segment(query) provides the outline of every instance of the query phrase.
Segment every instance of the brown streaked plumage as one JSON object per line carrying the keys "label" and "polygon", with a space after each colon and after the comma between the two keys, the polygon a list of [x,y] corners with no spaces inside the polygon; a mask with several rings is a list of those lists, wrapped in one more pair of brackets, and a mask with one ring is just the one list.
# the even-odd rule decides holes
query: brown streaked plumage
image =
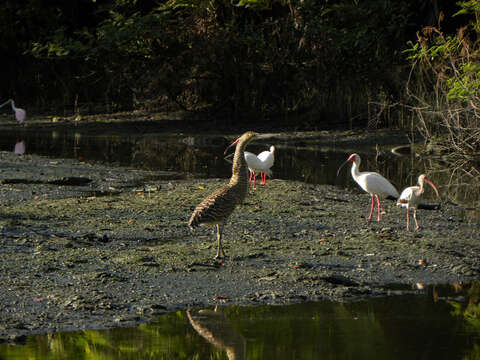
{"label": "brown streaked plumage", "polygon": [[258,137],[257,133],[249,131],[245,133],[241,136],[226,149],[236,145],[232,169],[232,175],[228,184],[224,185],[206,198],[196,207],[192,214],[188,224],[192,229],[200,225],[216,225],[217,229],[217,253],[215,258],[221,258],[226,256],[222,247],[222,234],[224,225],[227,219],[233,212],[236,206],[243,202],[248,191],[248,170],[244,155],[244,151],[247,144],[256,137]]}
{"label": "brown streaked plumage", "polygon": [[415,230],[418,230],[420,228],[418,224],[416,213],[419,204],[422,196],[425,190],[424,183],[427,182],[433,188],[436,193],[437,197],[439,197],[438,191],[434,184],[429,180],[425,174],[421,174],[418,178],[418,186],[413,186],[405,188],[400,195],[397,201],[398,206],[406,207],[407,211],[407,223],[406,228],[408,232],[409,228],[409,218],[410,208],[413,208],[414,210],[413,214],[416,226]]}

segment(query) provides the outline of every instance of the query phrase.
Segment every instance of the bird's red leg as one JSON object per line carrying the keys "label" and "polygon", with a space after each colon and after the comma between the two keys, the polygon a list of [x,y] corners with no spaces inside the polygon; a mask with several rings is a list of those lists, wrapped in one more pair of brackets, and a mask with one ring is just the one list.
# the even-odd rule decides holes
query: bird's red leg
{"label": "bird's red leg", "polygon": [[263,186],[264,182],[264,174],[265,173],[261,172],[261,183]]}
{"label": "bird's red leg", "polygon": [[264,185],[266,185],[267,175],[268,174],[264,173]]}
{"label": "bird's red leg", "polygon": [[256,178],[256,174],[253,170],[253,188],[255,189]]}
{"label": "bird's red leg", "polygon": [[250,169],[249,185],[249,187],[250,187],[252,179],[253,173]]}
{"label": "bird's red leg", "polygon": [[418,224],[417,218],[416,215],[416,210],[414,207],[414,217],[416,226],[415,230],[419,230],[420,228]]}
{"label": "bird's red leg", "polygon": [[367,220],[371,220],[374,208],[374,195],[371,195],[371,208],[369,218],[368,216]]}
{"label": "bird's red leg", "polygon": [[377,204],[377,221],[380,221],[381,219],[381,205],[379,197],[379,195],[374,195],[376,196]]}

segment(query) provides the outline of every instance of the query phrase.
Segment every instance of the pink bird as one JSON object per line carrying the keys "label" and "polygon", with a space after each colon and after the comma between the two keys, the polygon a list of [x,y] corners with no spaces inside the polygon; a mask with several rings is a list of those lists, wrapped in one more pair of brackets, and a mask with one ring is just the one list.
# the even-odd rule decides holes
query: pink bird
{"label": "pink bird", "polygon": [[23,155],[25,152],[25,142],[23,140],[16,142],[14,149],[14,153],[18,155]]}
{"label": "pink bird", "polygon": [[340,171],[340,170],[346,163],[350,162],[352,163],[351,172],[352,177],[363,190],[371,195],[371,207],[369,217],[366,219],[371,221],[375,205],[374,196],[377,201],[377,220],[380,221],[381,217],[381,206],[379,196],[386,197],[390,196],[398,199],[399,194],[395,187],[386,179],[381,175],[375,172],[360,172],[359,168],[361,161],[359,154],[351,154],[347,160],[340,166],[337,172],[337,177]]}
{"label": "pink bird", "polygon": [[20,125],[24,125],[24,122],[26,118],[26,111],[23,109],[15,107],[15,104],[13,99],[9,99],[4,103],[0,105],[0,108],[10,103],[16,119]]}
{"label": "pink bird", "polygon": [[438,191],[434,184],[427,178],[425,174],[421,174],[418,178],[418,185],[405,188],[402,192],[400,196],[397,201],[398,206],[406,207],[407,211],[407,223],[406,228],[408,232],[409,228],[410,207],[414,209],[413,214],[416,226],[415,230],[418,230],[420,228],[417,221],[416,212],[422,196],[425,190],[424,185],[425,181],[433,188],[436,193],[437,197],[439,197]]}

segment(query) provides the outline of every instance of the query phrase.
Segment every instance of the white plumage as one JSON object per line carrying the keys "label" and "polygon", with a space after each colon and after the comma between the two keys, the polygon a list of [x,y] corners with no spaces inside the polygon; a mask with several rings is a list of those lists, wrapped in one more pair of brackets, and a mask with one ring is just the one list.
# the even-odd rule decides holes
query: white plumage
{"label": "white plumage", "polygon": [[271,168],[274,162],[274,146],[270,146],[270,151],[265,151],[261,152],[258,156],[250,152],[245,151],[244,155],[250,172],[249,186],[253,177],[253,186],[255,189],[256,176],[259,171],[261,175],[261,184],[266,184],[266,177],[272,174]]}
{"label": "white plumage", "polygon": [[416,212],[421,199],[424,192],[425,191],[424,184],[426,181],[435,191],[438,198],[439,196],[438,191],[434,184],[427,178],[425,174],[421,174],[418,179],[418,185],[405,188],[400,195],[397,201],[397,205],[403,207],[407,208],[407,224],[406,226],[408,232],[409,228],[409,218],[410,208],[413,208],[414,210],[413,214],[416,226],[415,230],[418,230],[420,228],[417,221]]}
{"label": "white plumage", "polygon": [[371,210],[367,220],[371,220],[373,213],[375,201],[375,197],[377,201],[377,220],[380,221],[381,217],[381,206],[379,197],[386,197],[391,196],[398,199],[399,194],[395,187],[385,178],[381,175],[375,172],[360,172],[359,168],[361,161],[359,154],[352,154],[340,167],[337,174],[344,165],[348,162],[352,162],[351,173],[352,177],[363,190],[371,195]]}
{"label": "white plumage", "polygon": [[258,157],[263,163],[264,169],[261,173],[261,177],[263,174],[263,184],[266,184],[266,180],[267,176],[271,176],[271,167],[273,166],[274,162],[274,157],[275,147],[271,146],[269,151],[264,151],[259,154]]}

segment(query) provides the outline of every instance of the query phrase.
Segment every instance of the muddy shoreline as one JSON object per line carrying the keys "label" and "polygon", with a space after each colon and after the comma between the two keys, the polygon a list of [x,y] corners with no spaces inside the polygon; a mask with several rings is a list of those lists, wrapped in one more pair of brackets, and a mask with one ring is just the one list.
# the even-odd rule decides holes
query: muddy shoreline
{"label": "muddy shoreline", "polygon": [[2,152],[0,156],[0,228],[1,232],[0,263],[0,341],[21,341],[26,334],[133,325],[162,313],[190,307],[223,304],[278,304],[325,299],[344,301],[390,294],[392,284],[404,285],[406,290],[424,285],[468,281],[480,278],[480,234],[477,224],[465,222],[459,215],[458,206],[443,203],[440,210],[418,210],[422,231],[406,233],[404,209],[397,208],[392,201],[385,201],[385,213],[381,223],[365,221],[370,197],[360,191],[274,179],[248,195],[245,204],[237,209],[225,227],[225,250],[229,258],[223,263],[214,262],[215,246],[214,228],[199,228],[193,234],[186,225],[193,208],[209,193],[225,183],[226,179],[180,179],[182,174],[114,167],[76,161]]}

